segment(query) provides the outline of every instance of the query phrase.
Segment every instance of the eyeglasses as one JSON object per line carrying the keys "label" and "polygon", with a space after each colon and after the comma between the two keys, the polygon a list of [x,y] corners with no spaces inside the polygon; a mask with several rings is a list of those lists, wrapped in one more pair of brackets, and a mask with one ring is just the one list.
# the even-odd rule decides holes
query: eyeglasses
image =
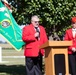
{"label": "eyeglasses", "polygon": [[39,23],[39,21],[32,21],[35,23]]}
{"label": "eyeglasses", "polygon": [[74,23],[71,24],[76,24],[76,22]]}

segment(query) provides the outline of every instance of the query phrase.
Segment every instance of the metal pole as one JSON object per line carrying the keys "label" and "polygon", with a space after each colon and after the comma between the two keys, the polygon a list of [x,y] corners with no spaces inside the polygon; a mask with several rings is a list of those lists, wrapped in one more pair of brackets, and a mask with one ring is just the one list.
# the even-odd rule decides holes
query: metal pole
{"label": "metal pole", "polygon": [[0,62],[2,62],[2,47],[0,47]]}

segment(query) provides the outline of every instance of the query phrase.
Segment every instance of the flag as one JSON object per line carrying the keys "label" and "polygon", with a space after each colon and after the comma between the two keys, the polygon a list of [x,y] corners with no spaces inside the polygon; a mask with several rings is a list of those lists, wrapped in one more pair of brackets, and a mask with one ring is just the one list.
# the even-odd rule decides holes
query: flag
{"label": "flag", "polygon": [[16,22],[11,13],[7,7],[3,5],[3,4],[0,0],[0,35],[4,37],[8,43],[12,45],[13,48],[15,48],[15,50],[20,51],[21,50],[23,45],[25,44],[22,40],[22,31]]}

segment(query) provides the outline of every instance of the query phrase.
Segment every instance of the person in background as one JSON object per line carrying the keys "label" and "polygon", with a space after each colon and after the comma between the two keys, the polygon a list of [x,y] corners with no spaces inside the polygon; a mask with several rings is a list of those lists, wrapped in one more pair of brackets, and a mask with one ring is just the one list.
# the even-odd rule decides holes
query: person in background
{"label": "person in background", "polygon": [[69,63],[69,67],[71,74],[72,75],[76,75],[76,16],[74,16],[74,18],[73,16],[71,20],[72,24],[72,28],[71,28],[67,30],[66,31],[64,38],[64,40],[71,41],[72,41],[72,43],[73,45],[68,47],[68,51]]}
{"label": "person in background", "polygon": [[42,57],[44,54],[44,49],[39,49],[40,46],[46,42],[47,42],[48,38],[47,40],[47,37],[44,27],[39,24],[39,17],[36,15],[35,15],[31,17],[31,24],[28,25],[23,28],[22,35],[22,40],[26,43],[24,51],[25,61],[26,65],[26,69],[27,75],[42,75]]}

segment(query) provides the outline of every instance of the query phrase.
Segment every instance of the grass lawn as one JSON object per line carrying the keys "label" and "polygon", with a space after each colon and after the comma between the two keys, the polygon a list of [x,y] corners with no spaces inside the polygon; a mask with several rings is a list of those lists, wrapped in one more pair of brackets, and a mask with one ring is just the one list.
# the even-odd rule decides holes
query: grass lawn
{"label": "grass lawn", "polygon": [[23,55],[23,50],[19,52],[13,49],[2,49],[2,62],[5,61],[5,63],[0,63],[0,75],[26,75],[26,74],[25,71],[26,73],[25,66],[25,59]]}
{"label": "grass lawn", "polygon": [[0,75],[26,75],[25,70],[25,66],[19,65],[0,65]]}

